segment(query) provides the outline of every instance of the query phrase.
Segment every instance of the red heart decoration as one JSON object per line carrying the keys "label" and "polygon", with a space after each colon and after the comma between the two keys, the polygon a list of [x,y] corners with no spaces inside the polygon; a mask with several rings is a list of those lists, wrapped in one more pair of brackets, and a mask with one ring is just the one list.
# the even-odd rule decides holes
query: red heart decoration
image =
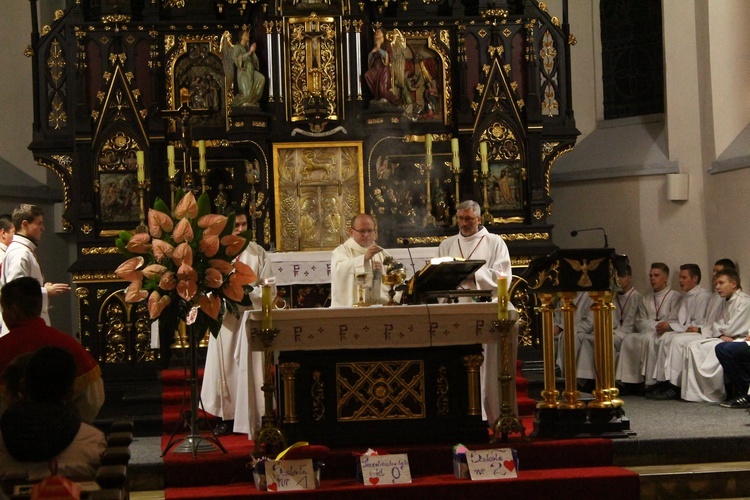
{"label": "red heart decoration", "polygon": [[268,490],[271,491],[277,491],[278,488],[277,483],[270,483],[268,486]]}
{"label": "red heart decoration", "polygon": [[373,485],[377,485],[379,481],[379,477],[370,477],[369,479],[368,477],[369,482]]}
{"label": "red heart decoration", "polygon": [[508,461],[504,461],[503,464],[506,469],[510,471],[513,471],[515,468],[515,462],[512,460],[506,460]]}

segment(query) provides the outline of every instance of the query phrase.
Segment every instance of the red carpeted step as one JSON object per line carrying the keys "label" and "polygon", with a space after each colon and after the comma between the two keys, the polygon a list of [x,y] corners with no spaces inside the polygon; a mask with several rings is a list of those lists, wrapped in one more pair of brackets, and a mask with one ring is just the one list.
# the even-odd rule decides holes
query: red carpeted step
{"label": "red carpeted step", "polygon": [[[227,450],[227,455],[220,452],[200,453],[195,460],[191,454],[176,454],[171,452],[164,457],[165,487],[220,485],[251,479],[246,466],[255,445],[243,435],[231,435],[220,438],[221,443]],[[613,448],[611,440],[598,438],[561,440],[536,439],[532,441],[524,441],[517,435],[511,435],[508,443],[472,445],[472,448],[512,447],[517,450],[522,470],[553,469],[563,465],[568,468],[605,466],[612,465]],[[408,453],[412,475],[417,477],[441,474],[452,469],[452,444],[436,444],[432,445],[398,446],[382,447],[390,453]],[[355,476],[355,459],[352,455],[353,451],[365,451],[361,449],[334,449],[325,461],[324,477],[328,479],[347,479]],[[534,423],[529,419],[524,419],[523,423],[529,433]],[[162,449],[166,446],[169,437],[163,436]]]}
{"label": "red carpeted step", "polygon": [[[285,493],[285,497],[310,497],[330,499],[350,499],[355,497],[359,500],[380,498],[412,500],[416,498],[444,499],[469,498],[548,498],[563,499],[606,498],[610,500],[639,499],[640,489],[639,478],[636,473],[620,467],[604,466],[583,468],[563,468],[551,470],[519,470],[518,477],[501,480],[475,481],[455,478],[451,475],[444,474],[424,477],[414,477],[411,484],[370,487],[358,483],[353,479],[326,479],[324,470],[320,489]],[[219,487],[214,486],[166,488],[165,499],[169,500],[241,498],[270,494],[256,490],[251,481]]]}

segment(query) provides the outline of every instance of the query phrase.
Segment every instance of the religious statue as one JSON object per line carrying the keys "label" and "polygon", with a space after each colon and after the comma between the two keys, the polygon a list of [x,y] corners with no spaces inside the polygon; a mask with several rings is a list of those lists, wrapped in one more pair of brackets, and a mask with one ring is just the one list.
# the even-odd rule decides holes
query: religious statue
{"label": "religious statue", "polygon": [[240,33],[240,40],[238,44],[232,45],[230,33],[226,31],[222,37],[220,49],[223,55],[225,71],[228,78],[236,73],[237,88],[239,93],[233,98],[232,107],[258,107],[260,99],[263,93],[265,84],[265,77],[259,70],[259,60],[256,53],[257,46],[255,42],[250,42],[250,32],[245,30]]}
{"label": "religious statue", "polygon": [[368,69],[365,73],[364,78],[373,96],[373,103],[398,105],[400,98],[391,92],[391,66],[392,52],[390,44],[386,42],[382,29],[377,29],[374,34],[374,46],[368,56]]}

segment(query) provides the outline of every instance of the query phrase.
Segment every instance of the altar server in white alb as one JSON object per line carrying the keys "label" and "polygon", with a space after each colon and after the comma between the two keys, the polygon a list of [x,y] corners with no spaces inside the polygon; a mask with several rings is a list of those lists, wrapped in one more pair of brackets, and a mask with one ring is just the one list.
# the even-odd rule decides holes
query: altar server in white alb
{"label": "altar server in white alb", "polygon": [[[44,222],[44,211],[39,207],[28,204],[21,204],[13,212],[12,217],[14,226],[16,231],[5,255],[0,272],[0,287],[13,280],[20,277],[31,277],[37,280],[42,288],[43,302],[41,316],[47,325],[51,325],[49,315],[49,297],[63,294],[69,292],[71,288],[68,284],[45,282],[36,253],[40,239],[45,229]],[[0,334],[8,333],[4,323]]]}
{"label": "altar server in white alb", "polygon": [[[229,312],[225,313],[218,337],[209,336],[209,341],[201,393],[201,397],[205,411],[222,419],[215,429],[216,434],[236,433],[248,434],[249,439],[253,439],[261,424],[261,417],[264,411],[264,397],[261,389],[263,382],[263,352],[250,350],[251,339],[248,324],[250,309],[261,309],[261,288],[258,283],[273,277],[273,272],[267,259],[265,250],[254,242],[249,242],[248,246],[237,259],[252,268],[258,277],[250,296],[253,303],[253,308],[239,306],[240,318]],[[234,235],[247,230],[248,224],[247,214],[238,210],[235,214]]]}
{"label": "altar server in white alb", "polygon": [[643,302],[643,296],[632,284],[632,269],[630,265],[626,265],[622,271],[618,272],[617,281],[618,289],[613,300],[615,308],[613,312],[613,331],[614,335],[613,340],[616,359],[619,357],[622,342],[626,335],[636,331],[636,324],[637,314]]}
{"label": "altar server in white alb", "polygon": [[[661,400],[675,399],[679,397],[679,387],[670,385],[668,381],[667,371],[672,375],[672,369],[667,370],[668,363],[667,359],[670,355],[671,349],[675,341],[689,331],[705,324],[707,308],[711,297],[711,293],[699,286],[701,279],[701,272],[699,266],[695,264],[684,264],[680,266],[679,283],[683,296],[675,318],[669,321],[664,321],[657,324],[657,334],[649,336],[645,349],[645,371],[646,385],[658,385],[646,396],[652,399]],[[674,356],[680,356],[685,352],[677,347]],[[695,340],[694,336],[688,333],[688,337]],[[679,340],[677,345],[681,345]]]}
{"label": "altar server in white alb", "polygon": [[716,284],[717,293],[724,299],[714,322],[700,328],[704,340],[693,342],[687,345],[681,392],[682,399],[689,401],[720,402],[726,398],[724,373],[715,352],[716,345],[721,342],[743,341],[750,328],[750,297],[742,291],[739,275],[732,269],[726,269],[718,272]]}
{"label": "altar server in white alb", "polygon": [[377,232],[375,221],[370,215],[362,213],[355,216],[351,221],[349,229],[350,238],[345,242],[333,250],[331,264],[331,307],[349,307],[358,302],[358,276],[367,281],[363,286],[365,293],[364,299],[367,303],[372,304],[384,303],[388,296],[389,287],[382,285],[383,260],[387,255],[381,247],[376,244]]}
{"label": "altar server in white alb", "polygon": [[[480,225],[481,217],[481,209],[478,203],[467,199],[458,205],[457,216],[459,234],[448,238],[439,245],[439,257],[458,257],[468,260],[486,260],[485,264],[473,275],[460,284],[460,288],[476,290],[493,290],[493,295],[496,296],[498,278],[502,276],[506,278],[510,287],[512,273],[510,255],[505,243],[500,236],[492,233]],[[500,405],[498,378],[498,344],[484,344],[484,361],[480,370],[482,388],[483,418],[492,424],[498,416]],[[511,401],[515,401],[515,386],[511,383]],[[511,359],[511,366],[515,366],[515,359]]]}
{"label": "altar server in white alb", "polygon": [[644,382],[644,345],[649,335],[654,335],[657,331],[657,325],[664,321],[671,321],[675,319],[682,295],[668,287],[669,275],[669,269],[667,265],[660,262],[650,264],[649,279],[653,291],[645,296],[638,313],[636,321],[636,331],[631,334],[624,335],[620,350],[620,354],[616,367],[616,380],[626,384],[640,384]]}

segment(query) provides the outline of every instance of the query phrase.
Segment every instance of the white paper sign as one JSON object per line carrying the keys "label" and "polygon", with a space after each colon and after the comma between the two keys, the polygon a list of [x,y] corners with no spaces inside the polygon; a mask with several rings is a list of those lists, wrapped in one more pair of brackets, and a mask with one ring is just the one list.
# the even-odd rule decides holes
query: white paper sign
{"label": "white paper sign", "polygon": [[391,454],[385,455],[360,456],[360,462],[364,484],[368,486],[373,486],[381,484],[396,484],[411,483],[411,476],[407,454]]}
{"label": "white paper sign", "polygon": [[466,456],[471,480],[484,480],[508,478],[513,478],[517,477],[517,469],[513,454],[513,450],[509,448],[502,449],[468,450]]}
{"label": "white paper sign", "polygon": [[287,460],[273,461],[269,460],[265,462],[265,467],[267,487],[268,491],[288,491],[310,489],[316,489],[312,459],[301,459],[299,460]]}

